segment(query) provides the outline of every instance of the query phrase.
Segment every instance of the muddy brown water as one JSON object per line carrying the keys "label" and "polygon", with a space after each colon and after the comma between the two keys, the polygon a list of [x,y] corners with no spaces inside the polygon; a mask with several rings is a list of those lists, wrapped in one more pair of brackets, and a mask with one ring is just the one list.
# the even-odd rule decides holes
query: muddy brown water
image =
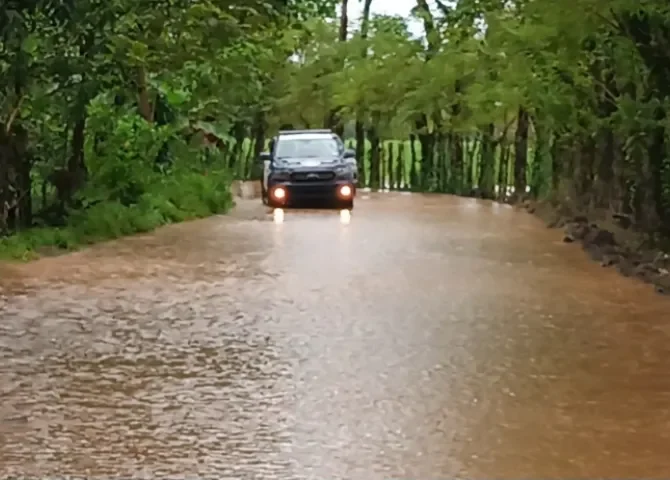
{"label": "muddy brown water", "polygon": [[101,245],[79,253],[1,269],[0,332],[0,475],[72,475],[90,478],[129,477],[301,479],[484,478],[667,477],[670,472],[670,303],[646,286],[593,264],[578,247],[561,244],[559,233],[546,229],[536,218],[506,206],[459,198],[394,194],[362,194],[348,225],[333,211],[287,211],[279,224],[255,201],[244,201],[233,215],[173,226],[153,234]]}

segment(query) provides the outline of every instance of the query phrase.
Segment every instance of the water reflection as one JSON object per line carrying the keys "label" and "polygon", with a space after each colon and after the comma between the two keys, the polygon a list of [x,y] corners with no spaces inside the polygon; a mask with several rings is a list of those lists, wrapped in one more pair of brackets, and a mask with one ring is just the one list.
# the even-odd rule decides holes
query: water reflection
{"label": "water reflection", "polygon": [[275,208],[273,211],[273,219],[274,223],[279,224],[283,223],[284,221],[285,214],[283,209],[279,208]]}
{"label": "water reflection", "polygon": [[349,210],[345,209],[340,211],[340,222],[343,224],[348,225],[351,221],[351,213]]}

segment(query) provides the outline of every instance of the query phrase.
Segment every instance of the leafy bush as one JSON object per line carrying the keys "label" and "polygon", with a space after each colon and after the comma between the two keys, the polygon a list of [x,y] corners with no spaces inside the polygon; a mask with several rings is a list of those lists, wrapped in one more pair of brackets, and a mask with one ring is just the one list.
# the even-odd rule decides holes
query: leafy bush
{"label": "leafy bush", "polygon": [[62,250],[70,250],[84,245],[137,233],[147,232],[166,224],[204,217],[227,212],[233,204],[230,188],[230,177],[225,170],[213,171],[206,174],[185,170],[177,170],[168,175],[155,175],[152,182],[145,185],[145,191],[139,197],[137,202],[126,206],[120,199],[105,201],[71,213],[67,228],[39,228],[27,230],[10,237],[0,239],[0,255],[6,258],[25,260],[35,259],[40,253],[49,249]]}
{"label": "leafy bush", "polygon": [[148,231],[164,225],[226,212],[233,204],[230,188],[232,178],[228,171],[225,158],[219,150],[198,142],[189,142],[183,134],[183,124],[174,122],[163,125],[148,122],[140,116],[132,105],[117,105],[112,94],[101,94],[89,104],[87,114],[87,131],[84,148],[88,177],[85,187],[77,192],[75,201],[66,218],[66,227],[25,229],[12,236],[0,238],[0,257],[28,260],[48,251],[74,249],[78,246]]}

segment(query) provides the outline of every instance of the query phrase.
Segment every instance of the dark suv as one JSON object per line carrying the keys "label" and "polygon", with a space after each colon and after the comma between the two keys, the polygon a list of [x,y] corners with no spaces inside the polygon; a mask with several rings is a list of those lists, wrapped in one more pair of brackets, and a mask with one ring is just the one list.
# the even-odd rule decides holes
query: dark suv
{"label": "dark suv", "polygon": [[292,130],[280,132],[271,142],[271,150],[262,154],[260,159],[263,163],[262,194],[264,203],[273,207],[293,206],[302,201],[319,200],[333,200],[340,208],[353,209],[357,180],[357,171],[354,150],[346,149],[340,137],[329,130]]}

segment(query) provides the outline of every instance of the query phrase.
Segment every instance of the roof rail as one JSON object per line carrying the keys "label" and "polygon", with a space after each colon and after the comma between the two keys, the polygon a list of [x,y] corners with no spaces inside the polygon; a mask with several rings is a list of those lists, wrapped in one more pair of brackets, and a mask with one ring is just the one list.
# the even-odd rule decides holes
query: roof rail
{"label": "roof rail", "polygon": [[304,129],[302,130],[279,130],[278,134],[282,135],[301,134],[309,133],[313,133],[332,134],[333,132],[332,130],[328,129]]}

